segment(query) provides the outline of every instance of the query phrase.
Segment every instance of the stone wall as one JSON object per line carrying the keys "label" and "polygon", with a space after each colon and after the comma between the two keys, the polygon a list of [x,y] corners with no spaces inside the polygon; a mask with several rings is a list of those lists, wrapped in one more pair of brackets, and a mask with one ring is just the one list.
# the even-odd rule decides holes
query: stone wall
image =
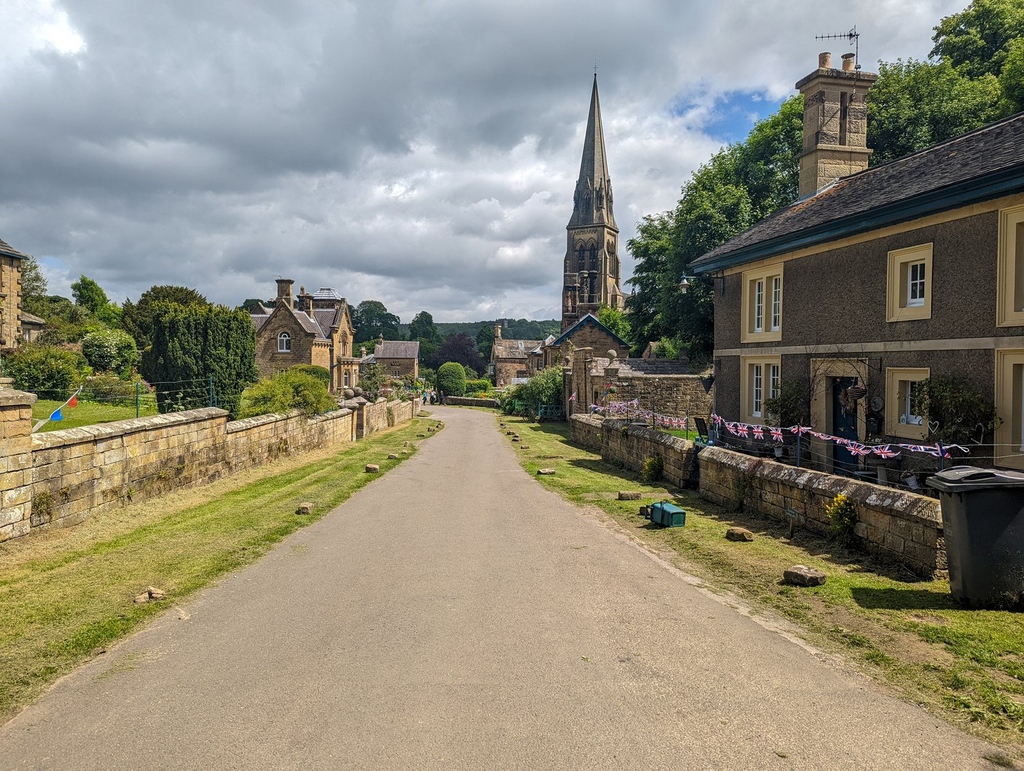
{"label": "stone wall", "polygon": [[[210,408],[31,435],[33,394],[7,390],[0,392],[0,541],[27,534],[31,528],[58,527],[79,523],[96,513],[178,489],[201,484],[293,454],[356,441],[356,411],[347,408],[309,419],[299,413],[261,416],[228,423],[226,411]],[[411,421],[416,410],[413,402],[382,402],[365,406],[365,423],[376,430]]]}
{"label": "stone wall", "polygon": [[947,567],[940,506],[937,500],[927,497],[812,470],[799,468],[714,447],[704,447],[698,457],[701,496],[724,505],[741,505],[746,509],[823,534],[827,532],[829,523],[825,508],[840,492],[849,497],[856,508],[858,521],[854,532],[864,548],[884,559],[905,566],[922,577],[943,576]]}
{"label": "stone wall", "polygon": [[603,394],[607,385],[613,385],[617,392],[611,397],[614,401],[625,402],[638,401],[639,407],[660,414],[679,417],[685,416],[710,418],[712,410],[712,398],[696,375],[629,375],[621,372],[610,378],[612,367],[605,370],[605,376],[595,376],[593,382],[596,389]]}
{"label": "stone wall", "polygon": [[570,417],[571,434],[573,441],[600,452],[603,460],[617,464],[638,472],[642,471],[647,458],[658,456],[662,459],[664,481],[677,487],[684,487],[694,483],[694,445],[688,441],[644,426],[630,425],[623,421],[612,419],[599,420],[588,416],[574,415]]}

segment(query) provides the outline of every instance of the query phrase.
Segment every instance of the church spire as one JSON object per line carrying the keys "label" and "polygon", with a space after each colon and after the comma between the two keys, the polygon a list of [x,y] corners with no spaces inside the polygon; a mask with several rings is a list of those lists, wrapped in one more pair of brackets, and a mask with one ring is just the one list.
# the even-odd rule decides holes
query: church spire
{"label": "church spire", "polygon": [[617,252],[618,229],[614,219],[612,190],[607,162],[596,75],[595,71],[592,94],[579,177],[575,187],[573,212],[567,227],[567,247],[564,262],[562,309],[562,330],[566,330],[588,313],[597,314],[602,306],[620,310],[625,306],[619,283],[620,264]]}
{"label": "church spire", "polygon": [[595,71],[590,108],[579,175],[576,185],[574,196],[574,207],[569,226],[606,225],[616,227],[613,211],[613,200],[610,176],[608,169],[600,107],[596,73]]}

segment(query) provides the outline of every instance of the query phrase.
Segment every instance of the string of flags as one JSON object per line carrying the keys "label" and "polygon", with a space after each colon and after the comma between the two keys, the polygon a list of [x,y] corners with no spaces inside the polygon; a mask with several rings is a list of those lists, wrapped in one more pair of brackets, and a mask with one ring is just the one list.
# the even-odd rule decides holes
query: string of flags
{"label": "string of flags", "polygon": [[78,396],[81,392],[82,388],[78,388],[67,401],[53,411],[48,417],[37,422],[31,431],[37,431],[48,422],[53,421],[61,421],[64,419],[63,410],[66,408],[74,408],[78,406]]}
{"label": "string of flags", "polygon": [[592,413],[603,409],[608,416],[630,415],[659,427],[681,430],[688,430],[688,418],[660,414],[649,410],[639,408],[639,398],[631,401],[624,401],[610,402],[606,405],[591,404],[590,409]]}
{"label": "string of flags", "polygon": [[799,436],[808,436],[842,445],[854,456],[874,455],[884,459],[891,459],[901,455],[901,450],[930,455],[937,458],[952,458],[950,450],[958,450],[966,454],[970,452],[968,448],[955,444],[946,445],[940,442],[933,445],[888,443],[876,445],[867,445],[847,438],[834,436],[815,431],[812,427],[796,425],[785,427],[773,427],[728,421],[716,414],[711,414],[712,421],[719,429],[723,428],[734,436],[759,440],[769,439],[779,443],[783,442],[786,433]]}

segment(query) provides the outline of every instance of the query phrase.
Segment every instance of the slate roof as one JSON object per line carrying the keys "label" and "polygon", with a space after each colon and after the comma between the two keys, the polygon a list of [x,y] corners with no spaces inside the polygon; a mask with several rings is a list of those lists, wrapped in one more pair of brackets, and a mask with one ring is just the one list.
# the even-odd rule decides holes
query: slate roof
{"label": "slate roof", "polygon": [[324,336],[329,337],[331,332],[332,328],[340,324],[341,316],[342,312],[341,309],[313,309],[313,317],[321,329]]}
{"label": "slate roof", "polygon": [[[314,335],[317,341],[326,341],[329,337],[329,328],[326,334],[321,328],[320,324],[304,312],[284,305],[285,310],[291,313],[303,330]],[[258,333],[268,321],[273,312],[264,314],[256,313],[250,313],[250,318],[257,332]]]}
{"label": "slate roof", "polygon": [[1024,190],[1024,112],[964,135],[945,141],[901,159],[877,166],[839,180],[811,196],[800,200],[762,220],[749,229],[697,259],[690,266],[696,272],[711,272],[888,226]]}
{"label": "slate roof", "polygon": [[418,359],[420,342],[418,341],[392,341],[386,340],[375,344],[374,357],[381,359]]}
{"label": "slate roof", "polygon": [[530,352],[538,347],[543,342],[538,340],[495,339],[492,349],[492,360],[503,359],[520,359],[525,360]]}
{"label": "slate roof", "polygon": [[29,256],[15,249],[0,238],[0,255],[19,259],[23,259]]}
{"label": "slate roof", "polygon": [[337,291],[332,288],[325,287],[321,287],[312,296],[314,300],[323,300],[344,301],[345,299]]}
{"label": "slate roof", "polygon": [[621,359],[612,359],[600,357],[596,357],[592,360],[591,369],[591,375],[603,375],[606,367],[618,367],[619,377],[642,376],[692,375],[688,362],[667,359],[655,360],[633,358]]}
{"label": "slate roof", "polygon": [[269,319],[270,315],[269,313],[251,313],[250,318],[257,333],[259,332]]}
{"label": "slate roof", "polygon": [[628,348],[628,344],[599,321],[597,317],[590,313],[587,313],[549,345],[558,347],[563,343],[580,329],[587,325],[595,326],[606,333],[621,345]]}

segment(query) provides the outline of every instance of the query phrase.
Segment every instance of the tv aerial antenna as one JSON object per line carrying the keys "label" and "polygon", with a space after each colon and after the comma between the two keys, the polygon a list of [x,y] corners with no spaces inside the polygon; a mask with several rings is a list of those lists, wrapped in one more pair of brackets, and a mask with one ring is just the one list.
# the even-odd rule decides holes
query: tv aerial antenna
{"label": "tv aerial antenna", "polygon": [[861,67],[859,63],[859,34],[856,25],[846,33],[819,35],[814,36],[816,40],[827,40],[844,39],[854,43],[855,49],[855,69],[860,71]]}

